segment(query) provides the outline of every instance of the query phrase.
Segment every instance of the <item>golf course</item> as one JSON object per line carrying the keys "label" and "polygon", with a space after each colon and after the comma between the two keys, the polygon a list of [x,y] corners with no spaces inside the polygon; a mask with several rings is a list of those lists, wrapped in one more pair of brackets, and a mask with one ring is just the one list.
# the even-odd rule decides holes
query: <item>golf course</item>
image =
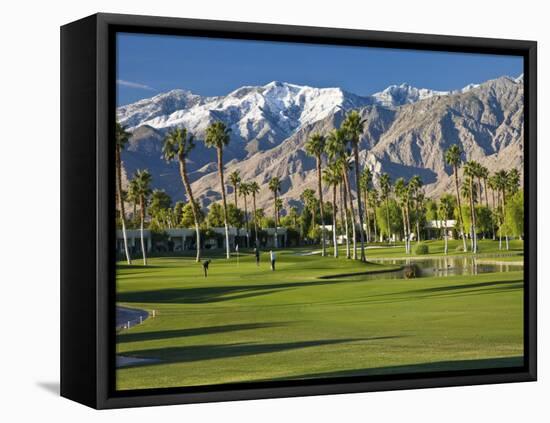
{"label": "golf course", "polygon": [[[523,241],[511,240],[509,250],[499,251],[498,241],[479,240],[479,254],[457,252],[460,240],[449,240],[449,254],[443,255],[443,241],[427,241],[429,254],[405,256],[404,244],[369,245],[366,250],[367,262],[346,259],[344,249],[336,259],[330,247],[322,258],[318,246],[277,249],[276,271],[270,270],[269,251],[261,251],[259,267],[251,250],[243,250],[227,259],[223,251],[204,254],[202,260],[210,259],[208,277],[204,276],[202,264],[195,261],[194,254],[148,257],[148,265],[117,263],[116,306],[148,313],[142,322],[117,330],[117,362],[116,385],[119,390],[207,385],[231,383],[367,375],[376,375],[521,366],[523,362]],[[425,273],[420,272],[409,278],[404,276],[403,267],[413,265],[422,261]]]}

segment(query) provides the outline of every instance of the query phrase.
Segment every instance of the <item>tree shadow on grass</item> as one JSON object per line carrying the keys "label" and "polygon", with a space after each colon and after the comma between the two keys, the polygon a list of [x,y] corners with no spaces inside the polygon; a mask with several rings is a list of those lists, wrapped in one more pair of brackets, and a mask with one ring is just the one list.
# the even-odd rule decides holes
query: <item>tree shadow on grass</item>
{"label": "tree shadow on grass", "polygon": [[[296,342],[265,344],[242,343],[211,345],[205,345],[178,347],[172,347],[132,351],[120,353],[125,357],[132,357],[140,359],[156,359],[160,361],[156,362],[148,362],[142,365],[151,365],[171,363],[184,363],[215,359],[222,359],[236,357],[280,352],[305,348],[356,342],[365,342],[398,338],[402,336],[384,336],[380,337],[339,339],[316,340]],[[125,368],[138,366],[141,364],[137,363],[130,365],[124,366]]]}
{"label": "tree shadow on grass", "polygon": [[266,295],[284,290],[300,287],[305,287],[317,285],[325,285],[335,283],[333,282],[296,282],[292,283],[279,283],[259,285],[240,285],[190,288],[179,288],[145,291],[137,291],[118,293],[116,301],[126,303],[162,303],[193,304],[208,303],[247,298],[262,295]]}
{"label": "tree shadow on grass", "polygon": [[514,284],[518,284],[518,280],[507,280],[505,281],[494,281],[475,283],[456,285],[443,286],[437,287],[425,288],[414,290],[410,290],[404,293],[426,293],[428,294],[433,293],[454,291],[463,290],[469,290],[473,289]]}
{"label": "tree shadow on grass", "polygon": [[149,264],[145,266],[143,265],[133,264],[129,264],[123,263],[125,264],[117,264],[116,266],[116,270],[132,270],[136,269],[140,270],[157,269],[161,269],[169,267],[170,266],[157,265],[153,265]]}
{"label": "tree shadow on grass", "polygon": [[365,376],[394,375],[399,375],[413,373],[422,373],[472,370],[491,369],[521,367],[525,364],[522,356],[514,356],[512,357],[481,359],[440,361],[436,362],[406,365],[343,370],[337,371],[314,373],[292,376],[267,379],[261,381],[274,381],[297,380],[339,378]]}
{"label": "tree shadow on grass", "polygon": [[523,289],[524,285],[523,282],[513,281],[502,281],[455,286],[451,286],[448,290],[443,287],[438,287],[421,289],[364,296],[353,300],[340,301],[333,303],[336,305],[357,305],[366,303],[379,304],[387,304],[400,303],[410,301],[427,300],[437,298],[448,298],[472,296],[488,295],[507,292],[511,292]]}
{"label": "tree shadow on grass", "polygon": [[140,332],[134,332],[118,334],[116,338],[117,343],[137,342],[175,338],[196,336],[223,333],[235,331],[238,331],[286,326],[284,322],[279,323],[271,322],[267,322],[265,323],[254,323],[236,324],[216,326],[190,328],[160,331]]}

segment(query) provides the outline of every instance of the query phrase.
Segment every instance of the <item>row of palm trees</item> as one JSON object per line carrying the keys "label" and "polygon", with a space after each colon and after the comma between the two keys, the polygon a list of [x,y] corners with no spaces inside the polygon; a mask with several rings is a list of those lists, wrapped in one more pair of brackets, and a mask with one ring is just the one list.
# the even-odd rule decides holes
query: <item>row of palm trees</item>
{"label": "row of palm trees", "polygon": [[[474,160],[463,162],[462,157],[463,153],[455,143],[445,152],[445,160],[453,168],[453,172],[458,212],[458,220],[464,251],[468,250],[467,246],[461,196],[468,199],[471,219],[470,230],[470,247],[472,252],[477,253],[479,249],[478,244],[477,218],[476,203],[482,204],[482,184],[485,200],[485,206],[489,209],[488,198],[488,187],[492,189],[492,208],[498,220],[499,231],[499,248],[502,248],[502,235],[506,210],[506,192],[516,192],[520,181],[520,175],[518,169],[500,170],[490,176],[488,169]],[[463,165],[464,181],[461,191],[459,181],[458,170]],[[506,249],[509,249],[509,236],[505,232]],[[497,197],[498,202],[495,202],[495,192]],[[495,227],[492,232],[495,234]]]}
{"label": "row of palm trees", "polygon": [[[389,202],[393,193],[401,211],[406,252],[410,254],[412,233],[416,230],[416,240],[420,241],[421,210],[425,199],[422,190],[422,180],[416,175],[407,182],[402,178],[397,179],[393,185],[388,174],[382,174],[379,179],[379,190],[373,188],[373,175],[367,167],[361,171],[359,164],[359,143],[365,122],[357,111],[351,111],[345,117],[341,125],[327,134],[315,133],[310,136],[305,145],[305,152],[316,159],[317,193],[307,188],[301,196],[307,208],[313,211],[312,222],[316,222],[314,203],[318,205],[321,224],[321,255],[326,256],[325,203],[323,197],[323,184],[333,193],[331,198],[334,256],[338,257],[336,229],[339,209],[341,226],[345,233],[347,258],[366,260],[365,243],[378,238],[377,207],[382,202],[385,206],[386,231],[389,239],[391,230]],[[493,190],[493,210],[498,210],[499,228],[503,224],[507,193],[510,186],[519,185],[519,173],[515,170],[498,172],[491,176],[486,168],[474,161],[462,162],[462,153],[457,145],[452,145],[445,153],[445,160],[452,167],[459,229],[465,252],[467,247],[461,201],[466,197],[469,201],[471,219],[470,232],[471,251],[478,252],[475,202],[481,202],[483,184],[486,207],[488,202],[487,186]],[[165,137],[162,151],[166,162],[174,161],[178,163],[181,180],[192,211],[196,235],[196,261],[201,260],[200,209],[194,197],[188,175],[187,164],[191,152],[195,146],[195,136],[185,128],[173,128]],[[216,150],[224,220],[226,257],[230,258],[227,204],[223,158],[224,148],[230,143],[230,129],[222,122],[217,121],[208,126],[204,142],[206,146]],[[258,247],[258,216],[256,204],[256,197],[260,190],[259,183],[242,181],[239,171],[229,174],[228,181],[233,189],[235,206],[237,210],[239,194],[244,199],[246,236],[249,237],[248,196],[252,196],[255,243]],[[116,191],[127,262],[131,264],[126,235],[125,213],[121,177],[121,152],[128,142],[130,135],[118,122],[116,128]],[[144,264],[147,262],[143,236],[146,202],[150,189],[151,176],[147,170],[137,172],[129,185],[128,198],[140,205],[140,223]],[[282,181],[275,175],[267,185],[273,196],[274,213],[275,247],[279,247],[277,231],[282,203],[279,197]],[[440,208],[449,217],[449,198],[441,197]],[[464,167],[464,181],[460,190],[459,170]],[[352,177],[357,188],[355,199],[352,190]]]}

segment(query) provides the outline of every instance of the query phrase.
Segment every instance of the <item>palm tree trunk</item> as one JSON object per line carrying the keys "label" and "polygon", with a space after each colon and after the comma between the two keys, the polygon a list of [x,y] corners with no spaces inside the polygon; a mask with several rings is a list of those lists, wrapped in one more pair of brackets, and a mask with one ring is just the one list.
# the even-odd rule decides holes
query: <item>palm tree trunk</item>
{"label": "palm tree trunk", "polygon": [[338,247],[337,243],[336,224],[336,184],[332,185],[333,191],[333,202],[332,206],[333,210],[332,216],[333,214],[333,220],[332,225],[333,223],[332,234],[333,235],[334,257],[337,258],[338,256]]}
{"label": "palm tree trunk", "polygon": [[[505,226],[505,215],[506,197],[506,193],[505,188],[503,188],[502,193],[502,218],[503,226]],[[507,232],[507,229],[505,232],[505,236],[506,250],[509,250],[509,240]]]}
{"label": "palm tree trunk", "polygon": [[496,209],[495,206],[495,190],[493,189],[491,189],[491,193],[493,208],[493,212],[491,215],[491,226],[493,229],[493,241],[497,239],[497,237],[495,229],[495,220],[494,218]]}
{"label": "palm tree trunk", "polygon": [[346,246],[346,258],[350,260],[350,255],[349,232],[348,215],[347,198],[347,192],[345,188],[345,183],[343,187],[340,183],[341,189],[341,195],[342,193],[344,207],[341,208],[341,209],[343,213],[343,220],[345,228]]}
{"label": "palm tree trunk", "polygon": [[417,239],[417,243],[420,243],[421,239],[420,238],[420,214],[418,198],[418,192],[415,191],[415,211],[416,217],[415,215],[416,225]]}
{"label": "palm tree trunk", "polygon": [[403,230],[405,245],[405,254],[407,254],[409,253],[408,248],[407,233],[407,229],[405,213],[405,209],[402,205],[401,209],[402,213]]}
{"label": "palm tree trunk", "polygon": [[499,231],[498,229],[499,235],[499,250],[502,250],[502,231],[503,221],[501,211],[502,211],[501,204],[501,192],[499,189],[497,192],[497,207],[498,219]]}
{"label": "palm tree trunk", "polygon": [[390,226],[389,207],[389,200],[387,195],[385,200],[386,206],[386,217],[387,221],[388,239],[388,243],[391,243],[391,230]]}
{"label": "palm tree trunk", "polygon": [[187,173],[186,168],[186,160],[184,156],[178,157],[179,165],[180,176],[185,187],[188,199],[191,203],[191,208],[194,220],[196,235],[196,262],[200,262],[201,258],[201,246],[200,231],[199,212],[196,205]]}
{"label": "palm tree trunk", "polygon": [[141,246],[144,266],[147,266],[147,258],[145,245],[144,240],[144,223],[145,215],[144,200],[143,196],[140,196],[140,219],[141,223],[140,224],[141,242]]}
{"label": "palm tree trunk", "polygon": [[478,203],[481,204],[482,200],[482,189],[481,178],[479,177],[477,178],[478,182],[477,184],[478,186],[478,192],[479,194],[477,198],[478,199]]}
{"label": "palm tree trunk", "polygon": [[365,248],[365,243],[364,226],[362,206],[360,189],[359,166],[359,162],[358,143],[354,143],[354,153],[355,167],[354,165],[357,199],[358,213],[359,217],[360,235],[361,246],[360,249],[360,260],[364,262],[366,261]]}
{"label": "palm tree trunk", "polygon": [[486,208],[489,208],[488,203],[487,185],[487,179],[485,178],[483,179],[484,185],[484,190],[485,202]]}
{"label": "palm tree trunk", "polygon": [[476,222],[475,210],[474,199],[474,186],[473,179],[471,176],[470,181],[470,201],[471,223],[472,245],[473,254],[477,253],[477,245]]}
{"label": "palm tree trunk", "polygon": [[458,209],[458,214],[459,224],[461,232],[463,243],[463,247],[465,253],[467,251],[467,247],[465,234],[465,230],[463,222],[461,203],[460,196],[458,177],[458,170],[456,166],[454,166],[454,175],[456,192]]}
{"label": "palm tree trunk", "polygon": [[407,239],[408,249],[409,255],[411,252],[411,247],[410,242],[411,234],[410,215],[409,204],[407,199],[405,203],[405,211],[407,227]]}
{"label": "palm tree trunk", "polygon": [[225,241],[226,247],[226,259],[230,259],[230,250],[229,237],[228,224],[227,207],[225,187],[224,181],[223,160],[223,152],[222,148],[218,147],[217,149],[218,169],[220,180],[223,206],[224,214]]}
{"label": "palm tree trunk", "polygon": [[115,150],[116,173],[117,179],[117,195],[119,203],[121,226],[122,231],[125,253],[128,265],[131,265],[131,260],[128,247],[127,236],[126,231],[125,216],[124,201],[122,193],[121,168],[121,159],[120,148],[118,145]]}
{"label": "palm tree trunk", "polygon": [[443,227],[444,235],[444,239],[445,243],[444,250],[444,254],[447,255],[448,253],[448,243],[447,226],[447,221],[445,218],[444,223],[444,229]]}
{"label": "palm tree trunk", "polygon": [[319,194],[320,202],[320,210],[322,229],[321,227],[322,249],[322,256],[324,257],[326,254],[325,227],[324,214],[323,193],[322,188],[321,160],[320,156],[317,156],[316,165],[317,163],[318,185]]}
{"label": "palm tree trunk", "polygon": [[355,212],[353,204],[353,199],[349,182],[349,178],[346,170],[344,169],[343,173],[345,186],[346,186],[347,194],[349,198],[352,224],[353,249],[353,260],[357,259],[357,247],[356,224],[356,219]]}
{"label": "palm tree trunk", "polygon": [[248,220],[247,201],[247,197],[248,196],[244,195],[244,199],[245,215],[245,220],[246,236],[246,240],[247,248],[250,248],[249,241],[249,224]]}
{"label": "palm tree trunk", "polygon": [[378,241],[377,225],[376,206],[377,205],[373,204],[373,220],[374,232],[374,236],[375,242]]}
{"label": "palm tree trunk", "polygon": [[369,208],[368,195],[368,191],[366,188],[364,191],[364,199],[365,215],[366,233],[367,231],[366,237],[366,241],[369,242],[371,241],[370,222]]}
{"label": "palm tree trunk", "polygon": [[255,248],[259,248],[258,228],[257,221],[257,217],[256,198],[256,193],[254,192],[252,193],[253,197],[253,201],[254,219],[255,239]]}
{"label": "palm tree trunk", "polygon": [[274,232],[274,248],[278,248],[278,230],[277,232],[278,222],[277,199],[277,191],[275,190],[273,191],[274,195],[274,227],[275,225]]}

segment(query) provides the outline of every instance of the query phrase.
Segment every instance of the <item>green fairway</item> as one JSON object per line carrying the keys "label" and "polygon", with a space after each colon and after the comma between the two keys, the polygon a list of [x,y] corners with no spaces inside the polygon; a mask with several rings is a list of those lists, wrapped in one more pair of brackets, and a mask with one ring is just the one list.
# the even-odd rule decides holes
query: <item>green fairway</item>
{"label": "green fairway", "polygon": [[[311,249],[291,249],[277,252],[277,271],[269,271],[268,254],[263,253],[260,267],[256,266],[252,254],[229,260],[213,256],[208,279],[203,276],[202,266],[189,257],[151,258],[148,267],[140,266],[138,260],[131,266],[117,265],[117,305],[155,312],[155,316],[128,330],[121,330],[117,336],[117,354],[127,357],[148,358],[156,360],[117,369],[117,389],[128,389],[189,386],[252,381],[466,369],[522,365],[523,351],[523,272],[487,273],[471,276],[432,277],[412,279],[366,279],[365,272],[380,272],[395,269],[392,265],[368,263],[309,254]],[[403,256],[403,249],[368,249],[369,257],[392,257]],[[498,252],[498,242],[480,241],[481,252]],[[430,251],[442,251],[442,241],[430,244]],[[512,253],[521,254],[521,243],[515,241]]]}

